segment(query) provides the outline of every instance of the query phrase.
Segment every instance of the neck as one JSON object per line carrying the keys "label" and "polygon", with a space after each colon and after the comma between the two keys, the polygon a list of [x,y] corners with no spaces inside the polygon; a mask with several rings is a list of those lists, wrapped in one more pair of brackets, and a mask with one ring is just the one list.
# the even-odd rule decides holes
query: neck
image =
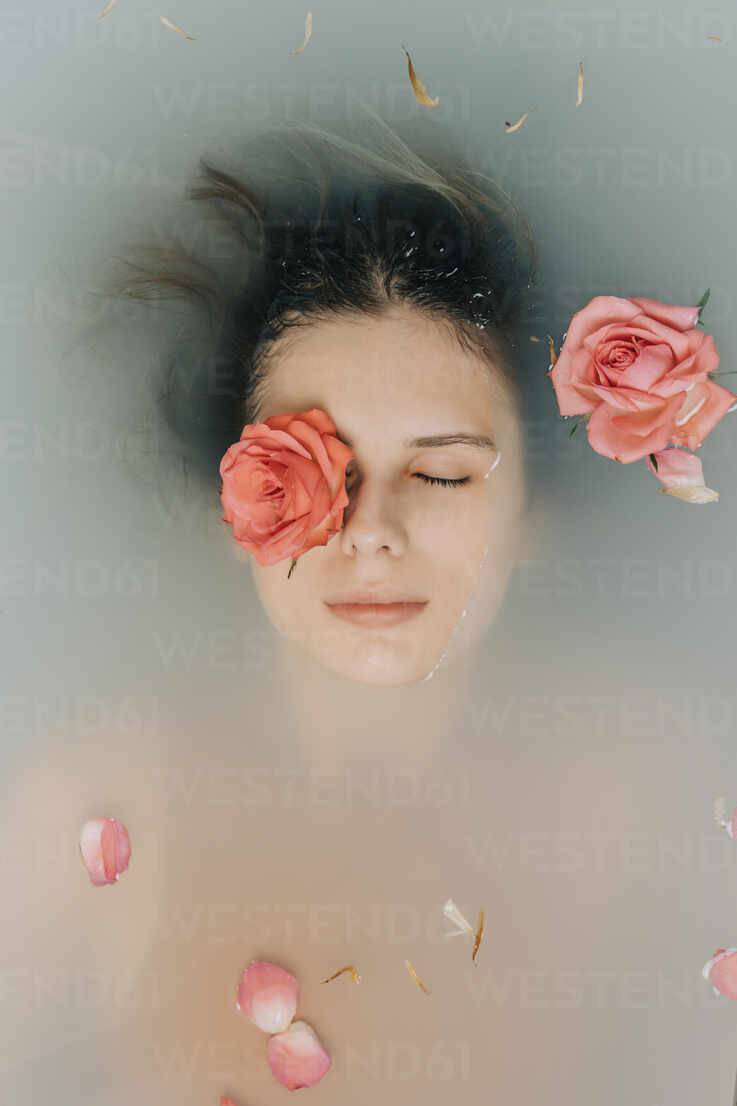
{"label": "neck", "polygon": [[383,687],[348,681],[326,669],[285,638],[280,636],[276,659],[277,674],[276,683],[289,711],[295,737],[310,760],[323,760],[335,766],[336,762],[355,758],[357,749],[370,748],[373,759],[378,755],[415,757],[419,750],[424,757],[450,739],[455,726],[463,718],[463,708],[470,689],[471,665],[464,654],[438,669],[430,680],[397,686]]}

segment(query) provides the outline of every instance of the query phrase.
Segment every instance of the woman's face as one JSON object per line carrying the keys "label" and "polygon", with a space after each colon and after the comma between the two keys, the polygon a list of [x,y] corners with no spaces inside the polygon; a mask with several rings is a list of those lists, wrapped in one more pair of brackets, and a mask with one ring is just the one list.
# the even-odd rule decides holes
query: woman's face
{"label": "woman's face", "polygon": [[[482,633],[496,613],[513,560],[524,497],[521,445],[517,416],[498,374],[458,347],[451,334],[410,309],[396,307],[379,319],[361,317],[315,324],[289,332],[289,345],[274,351],[267,396],[257,416],[262,421],[274,414],[321,408],[333,419],[337,434],[356,454],[345,472],[349,503],[344,512],[342,530],[326,543],[300,556],[289,580],[283,563],[263,568],[247,553],[259,595],[272,625],[328,669],[353,681],[392,686],[424,679],[436,668],[462,618],[465,637]],[[399,610],[400,618],[338,606],[360,589],[391,592],[391,597],[419,604]],[[420,442],[415,439],[462,434],[491,439],[497,446]],[[456,486],[429,483],[422,477],[465,482]]]}

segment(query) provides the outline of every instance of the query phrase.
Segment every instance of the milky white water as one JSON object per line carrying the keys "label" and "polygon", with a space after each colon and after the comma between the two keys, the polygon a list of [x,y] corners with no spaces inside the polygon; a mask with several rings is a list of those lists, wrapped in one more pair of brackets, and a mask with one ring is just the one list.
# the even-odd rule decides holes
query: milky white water
{"label": "milky white water", "polygon": [[[234,1009],[237,980],[251,958],[274,960],[300,980],[298,1015],[314,1026],[333,1058],[333,1070],[305,1095],[323,1106],[514,1102],[516,1106],[729,1103],[737,1067],[734,1002],[715,995],[700,970],[716,950],[737,944],[737,851],[711,814],[717,795],[737,806],[735,655],[737,417],[730,412],[700,450],[706,476],[721,501],[696,507],[663,495],[643,463],[623,467],[592,452],[582,428],[571,438],[545,379],[548,332],[559,343],[573,312],[597,294],[634,295],[691,305],[711,286],[704,322],[729,370],[735,361],[733,10],[730,6],[567,10],[542,2],[522,10],[484,5],[329,5],[314,13],[313,39],[300,56],[305,10],[181,0],[165,14],[196,41],[174,34],[144,0],[122,0],[98,23],[96,9],[43,2],[5,12],[2,50],[7,112],[2,176],[5,217],[2,573],[0,1099],[16,1106],[216,1104],[223,1093],[242,1106],[285,1101],[265,1062],[266,1037]],[[282,644],[261,608],[246,565],[231,557],[216,492],[186,470],[150,412],[147,385],[172,337],[187,331],[186,307],[126,323],[101,304],[96,319],[79,299],[144,216],[178,200],[200,154],[226,151],[247,114],[265,109],[320,122],[327,109],[346,120],[356,96],[405,129],[432,110],[521,203],[541,248],[539,344],[520,352],[535,387],[524,424],[535,521],[491,627],[469,654],[451,648],[428,679],[397,689],[348,684]],[[131,864],[114,887],[92,887],[77,850],[82,823],[97,815],[121,818],[131,834]],[[483,907],[485,931],[475,963],[467,936],[447,940],[443,905],[450,896],[473,925]],[[439,108],[423,109],[410,93],[403,42]],[[361,980],[320,980],[354,962]],[[585,100],[575,108],[578,62],[584,59]],[[431,993],[425,995],[404,968],[408,959]],[[537,107],[514,135],[503,126]],[[487,482],[504,478],[505,456]]]}

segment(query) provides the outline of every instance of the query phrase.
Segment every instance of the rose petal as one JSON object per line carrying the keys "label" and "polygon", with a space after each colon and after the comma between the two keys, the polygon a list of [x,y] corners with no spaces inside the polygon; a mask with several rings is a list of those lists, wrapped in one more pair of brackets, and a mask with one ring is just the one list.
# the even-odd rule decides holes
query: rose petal
{"label": "rose petal", "polygon": [[301,53],[309,42],[312,31],[312,13],[308,11],[305,26],[305,37],[303,43],[297,50],[289,51],[289,55],[296,55]]}
{"label": "rose petal", "polygon": [[661,491],[690,503],[705,503],[719,500],[719,492],[701,485],[695,486],[681,486],[673,488],[660,488]]}
{"label": "rose petal", "polygon": [[[642,411],[651,411],[661,409],[665,401],[664,397],[624,386],[614,388],[606,385],[579,383],[575,387],[583,395],[598,399],[601,405],[606,404],[617,411],[638,413]],[[686,388],[681,388],[679,395],[683,403],[686,393]],[[677,405],[674,410],[678,410]]]}
{"label": "rose petal", "polygon": [[679,391],[689,392],[694,384],[706,382],[708,374],[715,371],[719,361],[719,355],[711,335],[703,336],[695,332],[694,341],[690,344],[696,347],[686,358],[674,364],[662,378],[651,387],[651,392],[664,398],[669,397]]}
{"label": "rose petal", "polygon": [[118,880],[119,874],[127,869],[131,852],[129,835],[123,823],[113,818],[94,818],[87,821],[82,829],[80,837],[80,851],[92,883],[97,886],[113,884]]}
{"label": "rose petal", "polygon": [[667,487],[704,485],[702,463],[700,458],[697,454],[675,447],[670,447],[654,453],[657,463],[657,470],[649,457],[647,461],[648,468]]}
{"label": "rose petal", "polygon": [[701,971],[704,978],[710,980],[715,990],[731,999],[737,999],[737,948],[729,948],[727,949],[718,949]]}
{"label": "rose petal", "polygon": [[426,88],[415,72],[410,56],[403,45],[402,47],[408,59],[408,71],[411,84],[416,98],[418,102],[426,106],[436,106],[439,101],[439,97],[431,98]]}
{"label": "rose petal", "polygon": [[298,984],[296,978],[286,970],[272,963],[253,960],[243,973],[238,988],[238,1008],[256,1025],[266,1033],[274,1034],[287,1029],[296,1012]]}
{"label": "rose petal", "polygon": [[698,448],[706,437],[726,413],[737,398],[737,396],[711,380],[696,383],[688,393],[683,406],[679,411],[671,436],[671,441],[676,445],[681,445],[691,449]]}
{"label": "rose petal", "polygon": [[657,470],[648,456],[647,466],[651,472],[659,478],[664,485],[662,490],[687,502],[698,503],[712,502],[719,499],[719,493],[705,486],[701,460],[696,454],[676,447],[670,447],[653,454],[657,463]]}
{"label": "rose petal", "polygon": [[292,1022],[287,1030],[270,1037],[267,1048],[267,1057],[272,1072],[277,1080],[291,1090],[314,1085],[327,1073],[331,1066],[331,1059],[312,1028],[305,1021],[297,1020]]}
{"label": "rose petal", "polygon": [[621,324],[628,323],[639,315],[641,310],[638,304],[631,299],[609,296],[596,296],[588,304],[573,315],[566,334],[565,342],[577,349],[588,335],[601,327],[614,323]]}
{"label": "rose petal", "polygon": [[336,431],[335,425],[328,413],[319,408],[314,408],[295,414],[278,414],[267,419],[266,425],[275,429],[286,429],[293,420],[306,421],[322,434],[335,435]]}
{"label": "rose petal", "polygon": [[698,322],[699,307],[671,305],[645,297],[632,297],[630,302],[639,306],[643,313],[667,326],[682,331],[694,328]]}
{"label": "rose petal", "polygon": [[[473,928],[463,914],[461,913],[452,899],[447,899],[443,907],[443,913],[457,928],[457,933],[463,933],[474,934]],[[456,933],[452,932],[444,935],[447,936],[457,935]]]}
{"label": "rose petal", "polygon": [[587,435],[592,448],[602,455],[626,464],[631,463],[667,446],[675,415],[683,400],[682,393],[654,407],[633,412],[619,412],[607,403],[601,403],[587,421]]}
{"label": "rose petal", "polygon": [[636,359],[622,371],[617,384],[618,388],[627,387],[647,392],[673,365],[673,353],[669,345],[661,344],[654,344],[642,348]]}

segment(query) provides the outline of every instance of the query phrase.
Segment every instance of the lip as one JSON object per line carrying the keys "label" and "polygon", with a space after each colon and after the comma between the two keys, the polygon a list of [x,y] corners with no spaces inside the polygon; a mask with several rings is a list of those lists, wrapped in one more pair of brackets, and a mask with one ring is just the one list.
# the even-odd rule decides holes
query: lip
{"label": "lip", "polygon": [[349,591],[338,593],[325,601],[327,605],[386,604],[404,603],[409,604],[424,604],[429,601],[422,597],[404,592],[390,587],[375,586],[371,587],[357,588]]}
{"label": "lip", "polygon": [[408,620],[419,614],[426,607],[427,601],[378,602],[369,602],[364,601],[347,603],[325,603],[329,610],[338,618],[361,626],[391,626]]}

